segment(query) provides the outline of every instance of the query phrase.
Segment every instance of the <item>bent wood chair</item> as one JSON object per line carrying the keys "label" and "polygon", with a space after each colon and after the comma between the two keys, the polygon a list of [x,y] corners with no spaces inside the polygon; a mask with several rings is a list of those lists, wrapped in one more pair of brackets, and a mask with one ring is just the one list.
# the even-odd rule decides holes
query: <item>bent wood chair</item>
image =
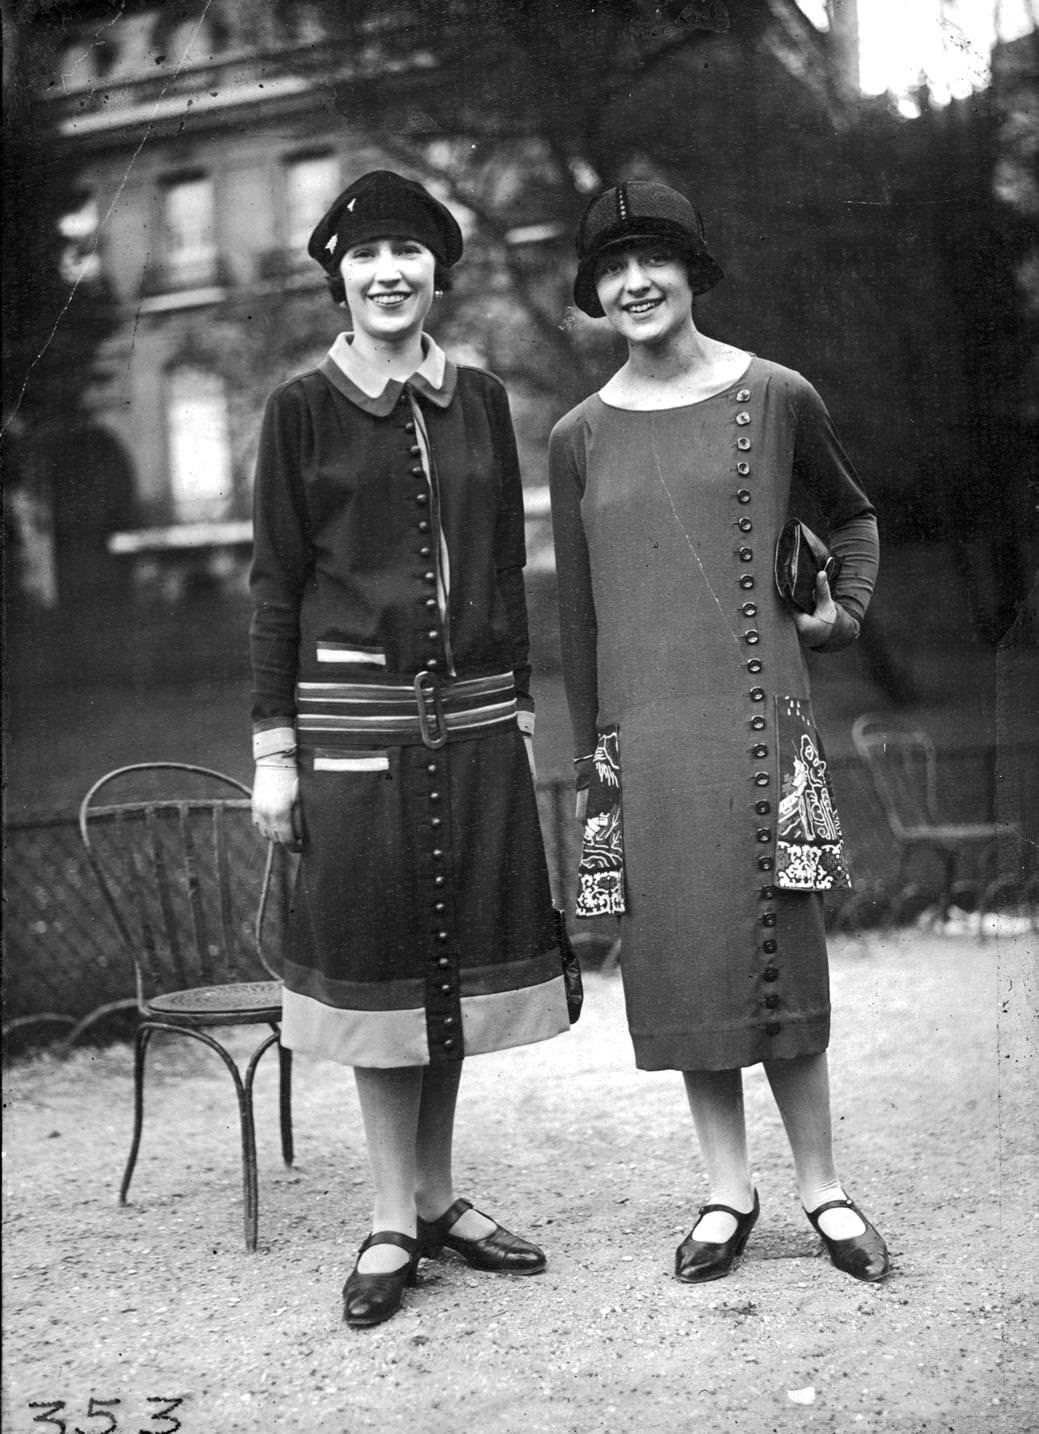
{"label": "bent wood chair", "polygon": [[[252,828],[249,789],[235,779],[202,767],[170,761],[121,766],[99,779],[84,796],[79,809],[79,827],[86,854],[134,969],[140,1022],[135,1039],[133,1137],[119,1192],[119,1204],[126,1203],[140,1147],[143,1124],[146,1055],[155,1032],[187,1037],[215,1051],[231,1075],[237,1096],[242,1156],[245,1244],[251,1252],[257,1246],[258,1190],[253,1087],[259,1060],[272,1045],[278,1050],[281,1148],[286,1165],[292,1164],[291,1053],[280,1044],[282,985],[260,941],[274,883],[276,852]],[[219,1028],[262,1025],[271,1030],[253,1051],[244,1072],[215,1033]]]}
{"label": "bent wood chair", "polygon": [[941,915],[946,917],[960,884],[957,880],[961,858],[969,848],[996,850],[1001,841],[1020,842],[1021,830],[1018,824],[997,821],[953,822],[944,818],[939,806],[936,748],[927,732],[887,714],[865,713],[854,720],[852,727],[853,746],[864,763],[899,853],[897,883],[904,887],[913,855],[927,849],[937,856],[942,865]]}

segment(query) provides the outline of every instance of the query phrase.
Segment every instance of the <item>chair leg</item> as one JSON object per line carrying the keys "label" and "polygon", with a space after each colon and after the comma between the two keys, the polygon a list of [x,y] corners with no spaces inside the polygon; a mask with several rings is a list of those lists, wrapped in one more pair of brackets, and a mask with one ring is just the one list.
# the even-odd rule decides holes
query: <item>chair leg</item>
{"label": "chair leg", "polygon": [[119,1193],[119,1205],[126,1205],[128,1192],[137,1161],[143,1128],[143,1091],[146,1053],[154,1028],[146,1024],[141,1024],[137,1029],[135,1040],[134,1075],[134,1119],[131,1145],[123,1175]]}
{"label": "chair leg", "polygon": [[[238,1104],[241,1136],[245,1242],[247,1250],[256,1251],[258,1240],[258,1174],[253,1107],[253,1083],[259,1059],[270,1046],[278,1041],[277,1029],[263,1041],[250,1059],[244,1079],[230,1053],[214,1038],[205,1031],[144,1023],[138,1029],[135,1045],[134,1086],[134,1125],[132,1142],[120,1190],[119,1203],[125,1204],[139,1149],[143,1125],[143,1089],[146,1051],[154,1030],[165,1029],[200,1042],[217,1053],[233,1080]],[[291,1125],[289,1131],[289,1159],[291,1159]],[[283,1150],[285,1128],[283,1124]]]}
{"label": "chair leg", "polygon": [[276,1036],[269,1037],[252,1056],[244,1082],[236,1063],[228,1051],[214,1038],[204,1031],[191,1030],[185,1032],[217,1053],[227,1069],[233,1081],[238,1105],[241,1136],[243,1178],[243,1217],[246,1249],[254,1252],[257,1246],[258,1222],[258,1185],[255,1134],[252,1109],[252,1080],[258,1058]]}
{"label": "chair leg", "polygon": [[253,1090],[256,1071],[262,1055],[272,1044],[279,1043],[279,1035],[276,1028],[256,1049],[249,1060],[244,1079],[236,1078],[242,1138],[245,1237],[247,1250],[256,1251],[258,1237],[258,1175],[253,1106]]}
{"label": "chair leg", "polygon": [[250,1252],[256,1251],[258,1240],[258,1176],[251,1088],[239,1086],[237,1090],[239,1106],[243,1170],[243,1218],[246,1249]]}
{"label": "chair leg", "polygon": [[279,1064],[279,1103],[281,1138],[283,1160],[286,1166],[292,1166],[294,1159],[294,1143],[292,1121],[291,1088],[292,1066],[292,1052],[281,1045],[279,1040],[278,1048]]}

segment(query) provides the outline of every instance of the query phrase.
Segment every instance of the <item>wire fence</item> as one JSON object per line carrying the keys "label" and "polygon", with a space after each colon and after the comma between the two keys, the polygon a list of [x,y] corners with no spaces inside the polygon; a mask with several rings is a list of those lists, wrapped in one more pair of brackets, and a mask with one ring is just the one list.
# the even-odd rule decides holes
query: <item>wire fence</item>
{"label": "wire fence", "polygon": [[[20,818],[6,825],[4,1008],[5,1036],[29,1029],[63,1038],[91,1027],[92,1017],[133,1006],[134,972],[82,850],[75,813],[55,812]],[[831,774],[850,855],[854,884],[851,890],[826,894],[827,921],[831,929],[850,931],[909,922],[934,905],[941,895],[942,863],[923,854],[910,871],[899,873],[899,852],[872,789],[867,770],[857,758],[831,761]],[[939,760],[939,784],[949,821],[988,820],[999,814],[1001,781],[1016,787],[1039,767],[1038,744],[1006,754],[984,746],[943,751]],[[570,911],[573,907],[581,834],[573,815],[573,788],[565,779],[539,781],[538,797],[554,899]],[[954,897],[964,911],[976,910],[987,893],[1002,888],[1020,897],[1019,855],[980,847],[962,862]],[[581,944],[593,963],[597,952],[616,951],[616,924],[608,918],[580,924]],[[1039,848],[1039,831],[1027,827],[1039,823],[1034,802],[1024,809],[1024,852]]]}

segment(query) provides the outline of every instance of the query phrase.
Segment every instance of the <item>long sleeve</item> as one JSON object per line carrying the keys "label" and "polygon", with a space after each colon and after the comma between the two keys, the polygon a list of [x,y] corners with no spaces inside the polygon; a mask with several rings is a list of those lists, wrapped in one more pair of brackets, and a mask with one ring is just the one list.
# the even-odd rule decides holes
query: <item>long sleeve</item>
{"label": "long sleeve", "polygon": [[298,670],[300,605],[310,565],[310,546],[300,473],[307,430],[305,406],[289,386],[274,392],[267,404],[262,425],[254,488],[254,546],[250,578],[253,608],[250,630],[250,646],[253,680],[252,711],[254,732],[295,726],[295,686]]}
{"label": "long sleeve", "polygon": [[794,454],[794,474],[821,509],[828,523],[828,546],[842,564],[832,594],[838,607],[838,621],[831,637],[813,650],[836,651],[856,640],[875,586],[879,563],[878,527],[874,508],[859,485],[854,469],[835,431],[829,413],[815,389],[805,382],[795,398],[796,436]]}
{"label": "long sleeve", "polygon": [[581,517],[581,502],[586,478],[576,451],[575,425],[564,418],[553,431],[548,446],[553,529],[556,560],[562,664],[576,757],[593,753],[597,739],[598,693],[597,648],[597,624],[587,544]]}

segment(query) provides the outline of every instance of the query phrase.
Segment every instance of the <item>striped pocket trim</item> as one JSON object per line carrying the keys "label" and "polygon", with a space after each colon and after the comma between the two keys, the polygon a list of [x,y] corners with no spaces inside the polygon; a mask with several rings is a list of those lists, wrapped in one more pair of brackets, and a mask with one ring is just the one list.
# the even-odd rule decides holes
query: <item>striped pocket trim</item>
{"label": "striped pocket trim", "polygon": [[314,755],[313,767],[315,772],[383,772],[389,770],[389,758],[385,752],[371,752],[360,754],[347,754],[340,752],[319,752]]}
{"label": "striped pocket trim", "polygon": [[319,641],[316,645],[316,659],[318,663],[345,664],[358,664],[386,668],[387,662],[385,650],[375,647],[363,647],[327,641]]}

